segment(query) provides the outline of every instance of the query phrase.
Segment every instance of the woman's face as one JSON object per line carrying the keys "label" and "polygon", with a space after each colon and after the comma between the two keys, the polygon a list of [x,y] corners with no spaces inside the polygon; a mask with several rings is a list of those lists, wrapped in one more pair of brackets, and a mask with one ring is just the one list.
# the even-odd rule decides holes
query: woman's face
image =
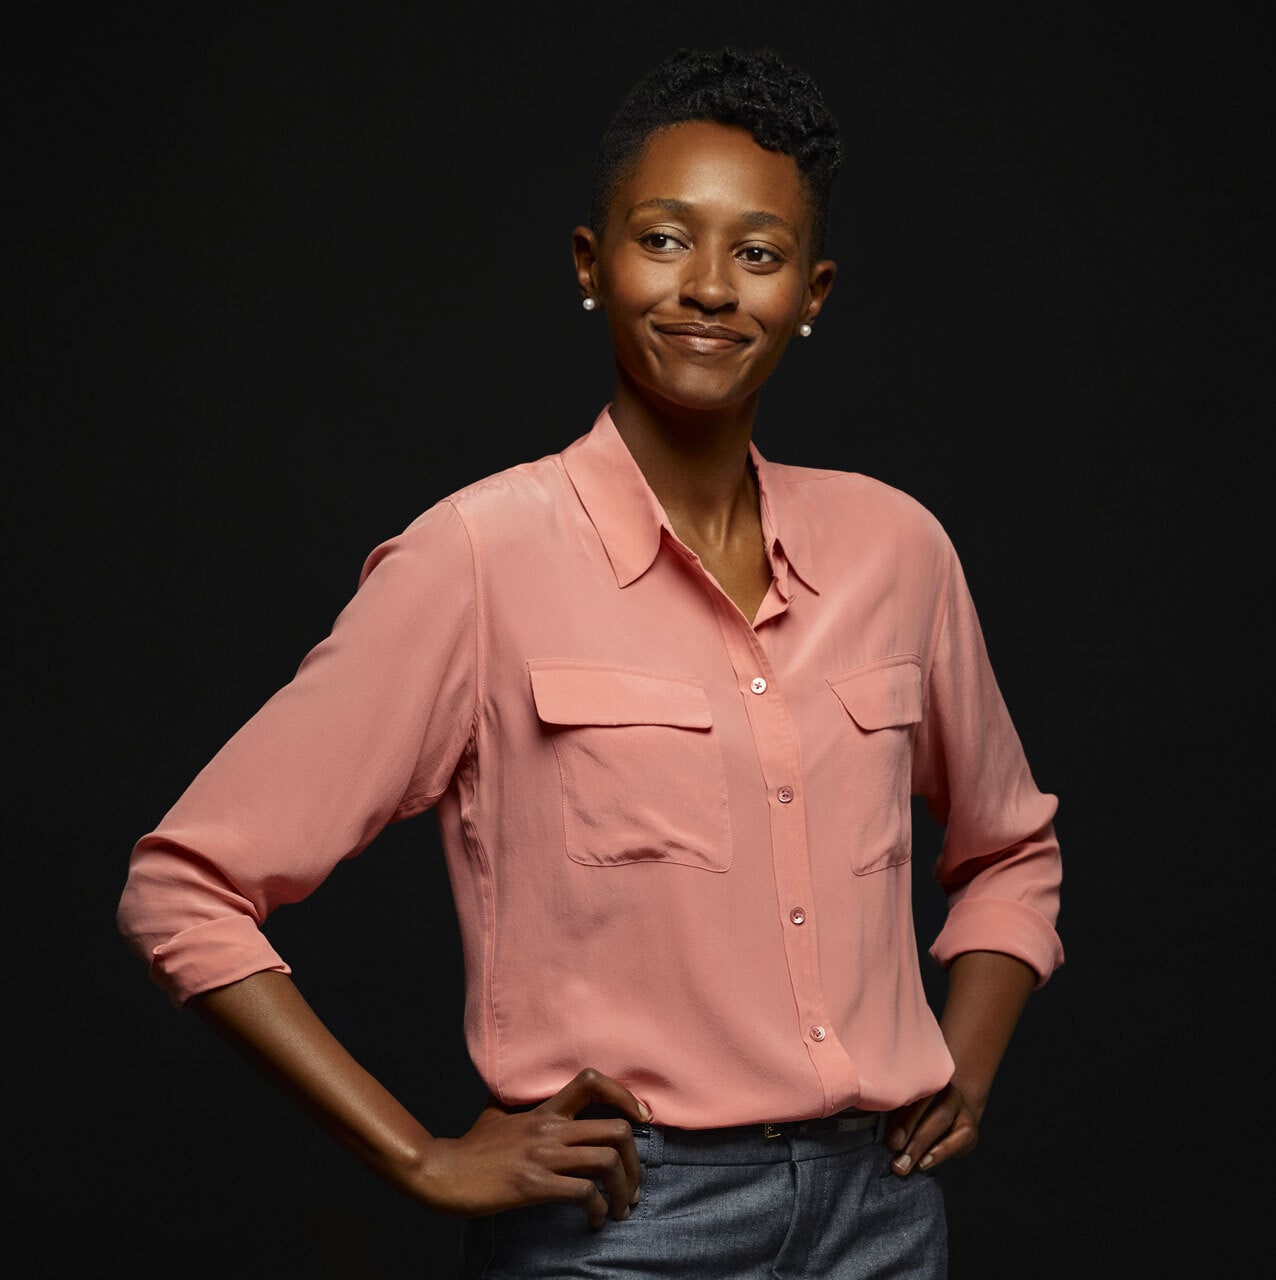
{"label": "woman's face", "polygon": [[731,409],[755,394],[774,370],[799,324],[812,321],[832,286],[835,264],[810,261],[811,216],[794,158],[762,148],[744,128],[695,121],[667,128],[651,136],[635,171],[617,186],[602,239],[582,226],[573,236],[577,270],[582,289],[602,306],[609,323],[620,377],[636,393],[691,410]]}

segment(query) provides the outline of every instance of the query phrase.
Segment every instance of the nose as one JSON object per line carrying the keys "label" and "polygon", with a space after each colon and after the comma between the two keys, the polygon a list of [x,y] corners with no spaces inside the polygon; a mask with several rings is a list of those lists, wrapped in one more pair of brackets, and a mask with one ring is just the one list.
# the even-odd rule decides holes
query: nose
{"label": "nose", "polygon": [[738,294],[733,283],[729,257],[726,261],[717,253],[699,251],[688,255],[685,272],[680,283],[680,300],[683,305],[708,313],[732,310],[738,305]]}

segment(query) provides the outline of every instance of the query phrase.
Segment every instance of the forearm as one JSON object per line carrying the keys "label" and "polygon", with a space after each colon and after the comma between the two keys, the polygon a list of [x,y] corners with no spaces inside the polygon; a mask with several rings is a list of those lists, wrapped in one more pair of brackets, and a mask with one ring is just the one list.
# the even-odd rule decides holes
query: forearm
{"label": "forearm", "polygon": [[286,974],[266,971],[191,998],[187,1006],[334,1137],[384,1180],[415,1199],[426,1199],[420,1184],[425,1153],[433,1139],[430,1133],[338,1042]]}
{"label": "forearm", "polygon": [[947,996],[940,1024],[955,1065],[953,1080],[978,1119],[982,1116],[994,1078],[1037,976],[1031,967],[1013,956],[991,951],[969,951],[956,957],[949,969]]}

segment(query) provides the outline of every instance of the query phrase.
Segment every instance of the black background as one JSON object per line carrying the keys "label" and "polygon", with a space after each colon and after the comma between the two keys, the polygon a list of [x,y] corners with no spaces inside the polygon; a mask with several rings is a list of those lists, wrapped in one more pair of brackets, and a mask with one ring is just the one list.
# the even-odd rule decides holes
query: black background
{"label": "black background", "polygon": [[[129,849],[222,743],[292,672],[350,595],[365,554],[439,498],[485,473],[556,450],[587,430],[612,389],[604,321],[581,312],[569,254],[571,228],[585,218],[594,143],[622,94],[659,56],[679,45],[767,44],[816,75],[844,129],[848,151],[829,244],[841,274],[812,340],[795,344],[762,401],[755,439],[776,460],[867,472],[911,492],[940,517],[961,553],[1000,680],[1040,786],[1060,796],[1066,963],[1028,1005],[972,1156],[944,1169],[956,1278],[1158,1273],[1203,1248],[1246,1251],[1269,1117],[1265,914],[1269,897],[1270,491],[1258,354],[1271,265],[1259,224],[1268,159],[1256,5],[1215,6],[1184,18],[1159,5],[557,7],[441,14],[422,4],[29,6],[6,17],[5,371],[10,624],[6,963],[8,1256],[22,1276],[96,1273],[389,1278],[450,1275],[460,1226],[402,1200],[287,1106],[195,1020],[172,1010],[113,929]],[[307,994],[347,1043],[437,1134],[463,1133],[485,1095],[463,1051],[459,941],[432,815],[396,827],[268,929]],[[917,833],[918,911],[926,939],[943,910],[923,872],[939,836]]]}

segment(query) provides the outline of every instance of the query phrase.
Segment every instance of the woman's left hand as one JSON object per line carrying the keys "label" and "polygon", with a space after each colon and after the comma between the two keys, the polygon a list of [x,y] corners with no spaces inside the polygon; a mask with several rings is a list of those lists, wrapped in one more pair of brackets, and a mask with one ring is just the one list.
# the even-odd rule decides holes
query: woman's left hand
{"label": "woman's left hand", "polygon": [[955,1083],[951,1082],[938,1092],[897,1109],[887,1118],[886,1144],[897,1153],[891,1164],[892,1172],[902,1177],[914,1170],[931,1171],[944,1161],[970,1152],[977,1145],[980,1114]]}
{"label": "woman's left hand", "polygon": [[978,1143],[978,1131],[996,1072],[1018,1018],[1036,980],[1036,972],[1027,963],[1004,953],[974,950],[958,955],[950,966],[948,993],[940,1025],[955,1067],[947,1085],[935,1093],[895,1109],[887,1118],[886,1143],[896,1153],[890,1169],[902,1177],[916,1170],[929,1172],[948,1159],[969,1153]]}

